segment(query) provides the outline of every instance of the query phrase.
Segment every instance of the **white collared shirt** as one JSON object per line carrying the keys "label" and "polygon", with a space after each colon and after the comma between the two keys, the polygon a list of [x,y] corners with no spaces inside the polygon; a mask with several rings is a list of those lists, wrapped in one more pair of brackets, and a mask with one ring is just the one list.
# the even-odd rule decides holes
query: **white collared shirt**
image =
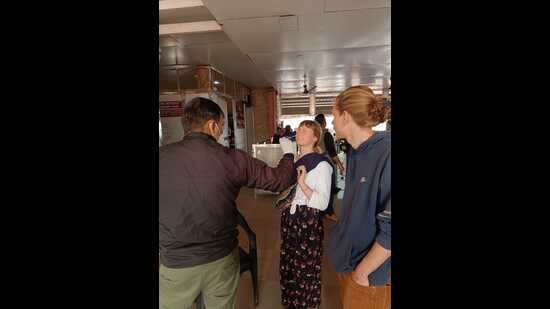
{"label": "white collared shirt", "polygon": [[331,197],[331,185],[333,169],[330,164],[325,161],[322,161],[312,170],[307,173],[305,177],[305,183],[313,192],[311,198],[309,201],[301,189],[300,185],[298,184],[296,189],[296,193],[291,205],[290,214],[294,214],[296,210],[296,205],[305,205],[309,207],[318,209],[322,211],[327,208]]}

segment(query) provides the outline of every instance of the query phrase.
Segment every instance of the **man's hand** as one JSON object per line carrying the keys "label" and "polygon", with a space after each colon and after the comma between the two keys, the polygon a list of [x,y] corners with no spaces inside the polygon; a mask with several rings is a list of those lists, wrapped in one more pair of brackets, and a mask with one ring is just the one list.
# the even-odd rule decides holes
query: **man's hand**
{"label": "man's hand", "polygon": [[297,181],[300,186],[303,186],[305,183],[306,170],[305,166],[302,165],[297,168]]}
{"label": "man's hand", "polygon": [[368,278],[368,273],[364,272],[359,271],[361,270],[356,269],[355,271],[351,273],[351,279],[361,286],[365,286],[366,287],[370,286]]}
{"label": "man's hand", "polygon": [[340,172],[341,174],[345,176],[345,168],[340,160],[338,156],[335,156],[331,158],[334,163]]}
{"label": "man's hand", "polygon": [[305,196],[309,200],[311,199],[313,194],[313,190],[305,183],[305,179],[307,172],[305,166],[302,165],[297,168],[297,182]]}
{"label": "man's hand", "polygon": [[291,207],[292,203],[291,202],[287,202],[289,203],[283,204],[281,207],[277,208],[281,211],[285,211],[284,210]]}
{"label": "man's hand", "polygon": [[285,154],[289,153],[294,155],[295,153],[295,147],[294,143],[287,138],[285,137],[284,137],[280,139],[280,143],[283,154]]}
{"label": "man's hand", "polygon": [[345,176],[345,169],[343,165],[340,161],[338,161],[337,166],[337,167],[339,170],[341,174]]}

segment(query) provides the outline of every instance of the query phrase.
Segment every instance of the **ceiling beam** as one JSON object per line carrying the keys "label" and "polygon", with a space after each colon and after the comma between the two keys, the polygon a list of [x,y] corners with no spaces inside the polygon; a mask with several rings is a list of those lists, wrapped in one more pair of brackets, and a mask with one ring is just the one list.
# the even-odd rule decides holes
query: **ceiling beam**
{"label": "ceiling beam", "polygon": [[186,23],[168,24],[163,24],[159,25],[159,35],[181,34],[220,31],[222,30],[221,26],[214,20],[209,21],[193,22]]}
{"label": "ceiling beam", "polygon": [[203,2],[200,0],[161,0],[163,1],[159,1],[159,11],[164,10],[165,10],[184,8],[199,7],[204,6]]}

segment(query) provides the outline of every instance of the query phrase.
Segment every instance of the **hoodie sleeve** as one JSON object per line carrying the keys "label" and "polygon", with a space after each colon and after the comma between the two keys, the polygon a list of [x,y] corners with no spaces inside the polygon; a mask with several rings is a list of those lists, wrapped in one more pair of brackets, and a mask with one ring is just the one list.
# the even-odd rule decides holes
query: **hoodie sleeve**
{"label": "hoodie sleeve", "polygon": [[381,206],[383,206],[378,209],[384,209],[377,214],[377,223],[379,228],[379,232],[376,237],[376,241],[383,247],[388,250],[391,250],[391,154],[389,154],[385,162],[385,165],[382,172],[379,190],[380,195]]}

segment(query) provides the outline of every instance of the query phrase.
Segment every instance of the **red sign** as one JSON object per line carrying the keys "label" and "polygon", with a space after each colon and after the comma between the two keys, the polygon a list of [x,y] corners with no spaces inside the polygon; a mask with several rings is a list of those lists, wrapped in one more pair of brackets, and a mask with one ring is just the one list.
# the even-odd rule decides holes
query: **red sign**
{"label": "red sign", "polygon": [[244,104],[242,101],[238,100],[236,102],[236,116],[237,128],[243,128],[245,127],[244,110]]}
{"label": "red sign", "polygon": [[163,101],[159,102],[160,112],[160,116],[163,117],[181,117],[183,114],[183,102],[181,101],[170,101],[162,102]]}

